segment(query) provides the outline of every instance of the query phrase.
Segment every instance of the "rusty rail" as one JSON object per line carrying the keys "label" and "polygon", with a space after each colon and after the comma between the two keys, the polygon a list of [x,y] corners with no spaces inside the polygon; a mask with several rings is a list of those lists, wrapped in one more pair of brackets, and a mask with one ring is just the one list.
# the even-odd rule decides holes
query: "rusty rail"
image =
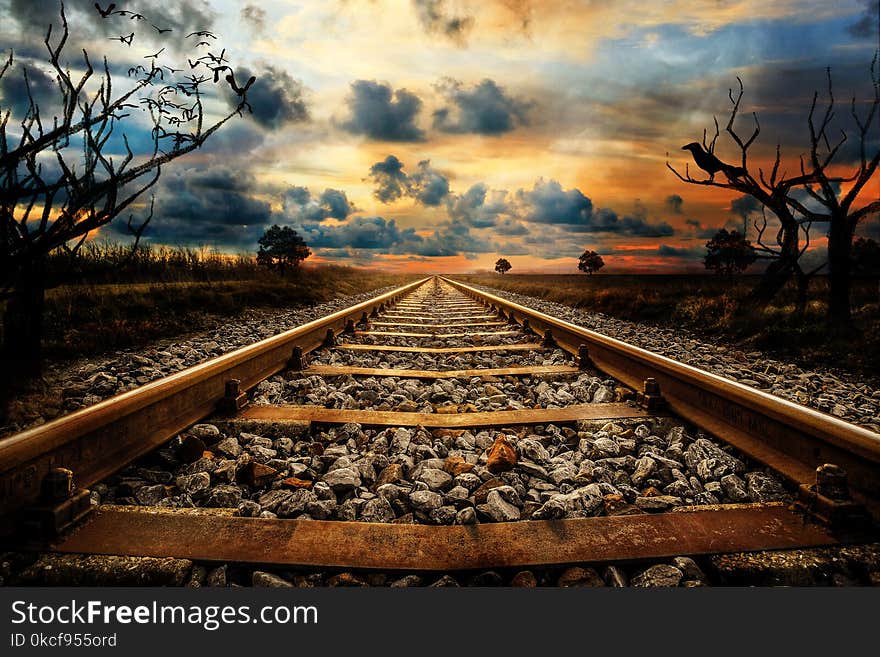
{"label": "rusty rail", "polygon": [[543,336],[549,332],[560,347],[571,353],[587,356],[595,367],[640,392],[646,379],[653,378],[659,384],[662,395],[671,410],[703,429],[725,440],[753,458],[770,466],[797,484],[812,484],[816,467],[824,463],[834,463],[846,469],[857,497],[877,513],[880,508],[880,435],[845,421],[614,339],[453,280],[442,279],[466,294],[504,313],[520,323],[526,321],[533,332]]}
{"label": "rusty rail", "polygon": [[[285,332],[213,359],[0,441],[0,519],[21,508],[33,504],[39,497],[41,481],[50,468],[63,467],[73,470],[78,485],[87,486],[99,481],[138,457],[162,444],[180,431],[213,412],[226,393],[227,382],[237,379],[241,390],[246,390],[287,366],[297,346],[305,353],[320,347],[329,331],[340,333],[350,321],[357,321],[374,309],[393,302],[430,280],[425,278]],[[0,525],[11,529],[12,523],[0,521]]]}

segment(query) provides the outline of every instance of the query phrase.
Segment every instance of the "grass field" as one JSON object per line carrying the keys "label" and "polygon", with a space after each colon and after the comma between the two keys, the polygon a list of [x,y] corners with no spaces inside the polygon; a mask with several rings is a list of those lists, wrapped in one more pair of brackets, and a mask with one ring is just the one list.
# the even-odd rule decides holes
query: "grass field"
{"label": "grass field", "polygon": [[826,279],[818,278],[811,287],[809,305],[801,322],[794,317],[795,289],[787,289],[767,308],[755,310],[743,302],[757,281],[757,277],[747,276],[730,279],[714,276],[659,275],[577,275],[481,274],[456,276],[460,280],[536,297],[628,320],[659,323],[683,327],[708,337],[721,337],[745,347],[764,350],[805,365],[823,364],[864,373],[875,377],[880,375],[880,308],[877,281],[858,281],[854,287],[853,300],[855,332],[844,336],[832,336],[824,323]]}
{"label": "grass field", "polygon": [[47,291],[44,319],[44,353],[47,358],[55,360],[94,355],[120,348],[138,346],[159,338],[168,337],[202,329],[218,317],[234,317],[249,308],[282,308],[321,303],[337,297],[361,293],[391,285],[403,284],[417,277],[339,266],[323,265],[314,267],[304,266],[298,271],[290,272],[283,278],[272,272],[254,271],[251,278],[223,280],[183,280],[180,271],[174,280],[153,282],[83,283],[55,287]]}

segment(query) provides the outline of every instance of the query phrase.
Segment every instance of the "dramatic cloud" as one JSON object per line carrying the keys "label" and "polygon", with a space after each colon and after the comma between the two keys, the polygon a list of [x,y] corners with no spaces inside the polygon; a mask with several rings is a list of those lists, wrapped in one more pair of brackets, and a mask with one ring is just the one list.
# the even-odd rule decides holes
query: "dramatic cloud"
{"label": "dramatic cloud", "polygon": [[241,18],[250,25],[253,30],[257,33],[262,33],[265,28],[267,14],[265,10],[255,5],[246,5],[241,11]]}
{"label": "dramatic cloud", "polygon": [[527,206],[528,210],[524,217],[526,221],[537,223],[544,223],[588,227],[591,221],[593,208],[592,201],[577,189],[564,190],[559,182],[554,180],[546,181],[539,179],[530,191],[520,190],[517,194],[518,198]]}
{"label": "dramatic cloud", "polygon": [[473,16],[454,16],[447,8],[447,0],[412,0],[412,3],[421,24],[426,31],[432,33],[440,33],[458,43],[463,45],[474,22]]}
{"label": "dramatic cloud", "polygon": [[676,194],[671,194],[665,199],[665,203],[666,207],[676,214],[681,214],[683,206],[683,199],[680,195]]}
{"label": "dramatic cloud", "polygon": [[403,171],[404,165],[395,155],[388,155],[386,159],[372,165],[368,176],[375,184],[374,196],[385,204],[408,195],[424,206],[435,207],[444,203],[450,193],[449,180],[444,174],[431,167],[429,160],[419,162],[415,173],[409,175]]}
{"label": "dramatic cloud", "polygon": [[[269,203],[250,197],[256,183],[250,172],[222,167],[214,167],[206,170],[171,170],[162,175],[157,192],[154,216],[144,236],[157,243],[191,245],[209,244],[228,247],[252,246],[273,219]],[[121,219],[114,226],[114,232],[123,235],[127,234],[126,222]]]}
{"label": "dramatic cloud", "polygon": [[281,198],[285,215],[290,220],[300,222],[319,222],[329,218],[340,220],[345,219],[356,210],[343,191],[328,188],[317,198],[312,197],[311,192],[305,187],[294,186],[286,191]]}
{"label": "dramatic cloud", "polygon": [[686,248],[681,248],[664,245],[660,245],[657,249],[657,254],[664,257],[668,257],[692,259],[699,258],[705,253],[705,249],[700,247]]}
{"label": "dramatic cloud", "polygon": [[363,135],[375,140],[404,142],[424,140],[425,135],[416,123],[422,104],[421,98],[405,89],[392,90],[390,85],[375,81],[359,80],[351,84],[351,94],[347,101],[351,116],[340,125],[351,134]]}
{"label": "dramatic cloud", "polygon": [[393,219],[388,220],[378,217],[355,217],[346,223],[335,225],[329,225],[314,223],[304,223],[296,227],[311,248],[344,248],[374,250],[388,252],[407,249],[422,242],[422,238],[416,234],[413,228],[401,229]]}
{"label": "dramatic cloud", "polygon": [[701,221],[694,219],[686,219],[685,224],[695,237],[702,239],[710,239],[717,233],[719,229],[703,225]]}
{"label": "dramatic cloud", "polygon": [[0,80],[0,96],[3,106],[12,110],[12,116],[20,120],[25,116],[29,106],[28,87],[43,121],[50,120],[59,104],[60,94],[57,83],[54,79],[35,66],[19,64],[11,68]]}
{"label": "dramatic cloud", "polygon": [[[244,85],[251,75],[256,75],[256,80],[248,91],[247,97],[253,111],[251,117],[264,128],[274,129],[309,119],[309,112],[303,97],[304,89],[301,82],[293,78],[285,71],[268,65],[255,73],[244,67],[238,68],[235,73],[236,79],[240,85]],[[230,107],[236,107],[240,98],[229,90],[227,96]]]}
{"label": "dramatic cloud", "polygon": [[751,215],[761,210],[761,203],[751,195],[743,195],[731,201],[730,211],[735,215],[741,218],[745,224],[750,223]]}
{"label": "dramatic cloud", "polygon": [[497,249],[490,241],[472,233],[469,226],[458,220],[443,223],[436,229],[433,235],[424,239],[420,244],[415,245],[413,252],[419,255],[431,257],[452,256],[462,254],[487,253],[493,252]]}
{"label": "dramatic cloud", "polygon": [[487,135],[499,135],[514,130],[516,126],[528,124],[528,114],[531,104],[508,96],[493,80],[487,79],[470,89],[464,88],[460,82],[453,80],[446,80],[439,88],[451,105],[435,111],[433,117],[434,128],[451,133],[471,133]]}
{"label": "dramatic cloud", "polygon": [[[475,228],[480,228],[496,226],[503,215],[510,215],[515,211],[511,204],[508,192],[504,190],[491,190],[483,183],[477,183],[461,196],[451,196],[448,206],[449,216]],[[511,231],[519,230],[516,226],[523,228],[520,224],[513,224],[508,217],[506,230]],[[512,235],[521,234],[517,232],[506,232],[502,234]]]}
{"label": "dramatic cloud", "polygon": [[383,161],[375,163],[371,166],[368,178],[373,180],[376,185],[374,196],[385,204],[400,198],[408,193],[409,179],[408,175],[403,172],[403,164],[395,155],[389,155]]}

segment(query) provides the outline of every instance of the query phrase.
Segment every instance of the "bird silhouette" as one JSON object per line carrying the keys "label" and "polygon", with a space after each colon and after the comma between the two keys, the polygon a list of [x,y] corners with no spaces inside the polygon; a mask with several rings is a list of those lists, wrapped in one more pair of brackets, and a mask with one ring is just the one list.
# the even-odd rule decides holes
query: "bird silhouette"
{"label": "bird silhouette", "polygon": [[235,81],[234,76],[231,72],[230,74],[226,75],[225,78],[234,92],[239,96],[243,96],[255,81],[257,76],[251,76],[243,87],[239,88]]}
{"label": "bird silhouette", "polygon": [[686,150],[690,151],[696,164],[702,169],[713,176],[720,170],[729,178],[736,178],[745,175],[746,171],[744,167],[737,167],[724,163],[712,153],[705,150],[703,146],[697,142],[692,142],[682,147],[682,150]]}
{"label": "bird silhouette", "polygon": [[209,31],[203,30],[199,31],[193,32],[189,34],[184,38],[188,38],[193,36],[202,37],[208,37],[214,39],[218,38],[214,34]]}
{"label": "bird silhouette", "polygon": [[131,47],[134,35],[133,31],[132,33],[126,36],[111,37],[110,40],[117,40]]}
{"label": "bird silhouette", "polygon": [[109,4],[106,10],[101,8],[102,7],[96,1],[94,5],[103,18],[109,17],[113,12],[116,6],[114,3]]}
{"label": "bird silhouette", "polygon": [[160,34],[173,31],[172,30],[172,28],[160,28],[157,26],[151,23],[151,24],[157,31]]}
{"label": "bird silhouette", "polygon": [[156,59],[165,49],[165,47],[163,47],[157,52],[153,54],[144,56],[144,58],[152,59]]}

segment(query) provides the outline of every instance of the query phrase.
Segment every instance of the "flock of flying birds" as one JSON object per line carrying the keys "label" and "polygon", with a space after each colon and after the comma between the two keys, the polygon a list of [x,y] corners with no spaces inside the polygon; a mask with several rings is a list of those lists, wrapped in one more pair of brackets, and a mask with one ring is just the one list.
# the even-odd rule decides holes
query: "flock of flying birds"
{"label": "flock of flying birds", "polygon": [[[204,66],[212,72],[214,84],[218,83],[221,75],[226,72],[224,78],[234,93],[243,98],[248,90],[255,81],[256,77],[252,75],[242,87],[236,83],[233,69],[228,66],[224,48],[218,55],[209,51],[203,56],[187,60],[191,70]],[[141,74],[146,75],[151,79],[157,77],[164,80],[165,70],[172,74],[183,70],[157,64],[158,58],[165,50],[164,46],[157,52],[143,57],[150,60],[150,69],[142,65],[133,66],[128,71],[129,77]],[[146,21],[146,17],[142,14],[126,10],[117,9],[115,3],[110,3],[105,9],[96,1],[94,7],[104,20],[114,16],[128,17],[132,21]],[[211,41],[218,39],[211,31],[199,30],[186,35],[186,39],[197,39],[194,47],[212,47]],[[194,89],[211,78],[193,74],[189,78],[188,89]],[[128,34],[110,38],[110,40],[118,41],[130,47],[134,41],[135,31]],[[149,24],[160,34],[172,32],[173,28],[162,28],[154,24]],[[174,105],[167,101],[159,104],[160,112],[163,105]]]}

